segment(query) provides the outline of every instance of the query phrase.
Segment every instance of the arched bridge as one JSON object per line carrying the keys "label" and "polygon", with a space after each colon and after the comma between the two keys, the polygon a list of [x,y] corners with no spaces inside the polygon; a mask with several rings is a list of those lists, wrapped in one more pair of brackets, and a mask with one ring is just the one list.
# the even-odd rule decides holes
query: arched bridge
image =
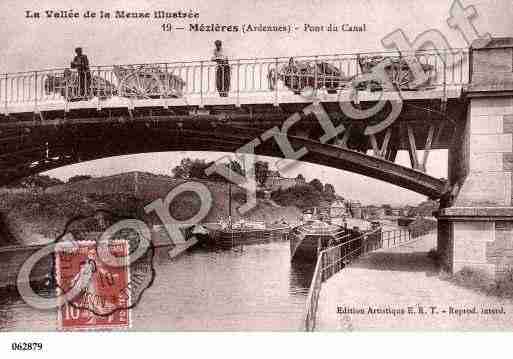
{"label": "arched bridge", "polygon": [[[449,148],[466,110],[464,87],[468,82],[468,51],[454,50],[445,54],[424,52],[409,55],[389,53],[332,55],[288,58],[233,59],[219,71],[218,65],[207,61],[154,64],[91,67],[89,74],[91,79],[81,83],[83,77],[68,69],[49,70],[0,75],[0,82],[0,152],[0,181],[4,183],[35,173],[82,161],[117,155],[147,152],[180,150],[246,152],[279,157],[301,152],[300,160],[346,170],[385,181],[434,198],[442,196],[447,190],[445,181],[428,175],[425,171],[430,150]],[[416,61],[429,76],[429,81],[416,86],[411,68],[411,61]],[[398,150],[406,150],[410,153],[411,168],[393,163]],[[360,74],[371,74],[374,68],[380,68],[387,77],[386,81],[360,80]],[[345,110],[349,107],[361,112],[377,108],[370,116],[354,116]],[[445,60],[451,56],[451,66]]]}

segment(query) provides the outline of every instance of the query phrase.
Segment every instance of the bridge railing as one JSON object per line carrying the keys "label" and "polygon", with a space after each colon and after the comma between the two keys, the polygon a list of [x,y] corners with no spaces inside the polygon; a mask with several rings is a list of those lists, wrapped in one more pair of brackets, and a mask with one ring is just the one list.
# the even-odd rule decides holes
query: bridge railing
{"label": "bridge railing", "polygon": [[[187,101],[191,97],[197,98],[199,104],[209,104],[208,97],[219,96],[216,80],[216,74],[229,77],[222,85],[222,89],[235,103],[245,96],[257,94],[268,96],[270,100],[276,99],[283,93],[299,92],[309,89],[312,96],[319,92],[338,91],[351,88],[358,75],[369,72],[378,64],[384,61],[390,61],[385,70],[394,88],[405,90],[439,88],[445,90],[452,87],[459,88],[469,82],[468,50],[464,49],[437,52],[427,51],[420,51],[413,54],[401,54],[393,52],[349,54],[245,59],[230,59],[228,65],[220,66],[210,61],[173,62],[167,63],[137,64],[114,66],[91,66],[89,76],[79,76],[76,71],[64,68],[4,74],[0,76],[0,106],[6,113],[12,105],[22,104],[38,106],[45,103],[78,101],[91,99],[108,100],[112,98],[144,99],[177,98]],[[421,65],[429,76],[429,81],[418,88],[412,87],[413,77],[408,64],[411,60]],[[358,90],[372,90],[375,84],[359,84]]]}
{"label": "bridge railing", "polygon": [[322,284],[332,276],[340,271],[355,259],[367,253],[384,248],[392,248],[425,234],[431,232],[414,232],[407,230],[399,230],[381,231],[381,228],[364,234],[339,245],[327,248],[319,252],[307,298],[303,325],[303,329],[307,331],[313,331],[317,323],[317,311],[320,293],[322,288]]}

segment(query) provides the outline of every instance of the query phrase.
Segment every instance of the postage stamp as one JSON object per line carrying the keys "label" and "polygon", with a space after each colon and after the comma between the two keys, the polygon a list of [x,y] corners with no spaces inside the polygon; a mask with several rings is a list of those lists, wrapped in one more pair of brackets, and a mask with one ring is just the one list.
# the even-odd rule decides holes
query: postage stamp
{"label": "postage stamp", "polygon": [[93,215],[74,218],[68,222],[63,233],[58,239],[55,251],[55,274],[59,308],[59,325],[61,329],[89,329],[130,328],[130,310],[139,303],[143,293],[153,282],[155,275],[153,264],[153,246],[149,234],[137,226],[140,222],[133,220],[124,221],[109,211],[96,211]]}
{"label": "postage stamp", "polygon": [[[57,281],[61,303],[58,313],[60,326],[61,329],[87,329],[110,328],[130,328],[130,316],[131,292],[127,290],[130,276],[128,262],[129,247],[127,241],[118,240],[109,244],[107,248],[113,256],[124,258],[126,265],[117,267],[106,265],[100,258],[99,249],[95,241],[83,241],[76,245],[61,245],[56,254],[56,267]],[[76,295],[67,302],[62,299],[61,295],[74,290],[78,291]]]}

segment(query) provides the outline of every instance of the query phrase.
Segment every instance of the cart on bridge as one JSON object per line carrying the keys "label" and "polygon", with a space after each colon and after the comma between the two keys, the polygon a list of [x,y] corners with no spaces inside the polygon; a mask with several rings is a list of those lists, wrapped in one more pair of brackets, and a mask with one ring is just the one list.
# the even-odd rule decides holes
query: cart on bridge
{"label": "cart on bridge", "polygon": [[351,76],[346,76],[343,71],[327,60],[306,60],[298,61],[291,57],[288,63],[278,68],[271,68],[268,73],[269,88],[274,91],[280,79],[288,89],[299,95],[304,90],[308,88],[317,89],[325,89],[330,95],[348,87],[353,87],[358,90],[381,91],[379,90],[389,91],[397,89],[402,90],[417,90],[430,88],[431,78],[435,66],[420,62],[417,57],[412,56],[412,61],[418,61],[423,69],[428,75],[428,81],[419,86],[414,83],[414,76],[409,63],[403,56],[362,56],[358,55],[356,59],[360,74],[370,74],[376,66],[382,65],[389,81],[367,80],[358,80],[359,75]]}
{"label": "cart on bridge", "polygon": [[185,85],[185,81],[178,76],[156,65],[122,66],[115,65],[112,70],[118,80],[118,88],[121,96],[129,97],[133,97],[141,99],[160,98],[178,98],[183,96],[183,92]]}
{"label": "cart on bridge", "polygon": [[46,95],[49,95],[53,93],[59,94],[68,101],[77,101],[86,99],[92,97],[97,97],[103,99],[110,97],[117,94],[117,88],[113,83],[98,75],[92,76],[89,86],[90,87],[85,89],[85,93],[81,93],[80,88],[80,81],[78,73],[69,69],[65,69],[61,74],[55,74],[51,73],[46,75],[44,81],[44,87]]}

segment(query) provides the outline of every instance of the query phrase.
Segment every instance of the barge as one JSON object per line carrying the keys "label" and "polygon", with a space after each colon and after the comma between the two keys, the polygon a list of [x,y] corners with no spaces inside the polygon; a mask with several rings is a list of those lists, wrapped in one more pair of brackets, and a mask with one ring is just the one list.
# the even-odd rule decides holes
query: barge
{"label": "barge", "polygon": [[319,252],[325,248],[343,243],[361,234],[357,229],[348,229],[339,225],[331,224],[317,220],[313,220],[295,228],[291,231],[290,242],[291,261],[297,261],[315,263]]}
{"label": "barge", "polygon": [[266,224],[262,222],[242,222],[221,227],[211,231],[210,237],[207,243],[219,248],[230,248],[253,244],[266,243],[279,240],[287,240],[292,227],[289,225],[284,223],[280,224]]}
{"label": "barge", "polygon": [[399,217],[397,220],[398,226],[402,226],[402,227],[410,225],[416,218],[414,217],[406,217],[402,216],[404,217]]}

